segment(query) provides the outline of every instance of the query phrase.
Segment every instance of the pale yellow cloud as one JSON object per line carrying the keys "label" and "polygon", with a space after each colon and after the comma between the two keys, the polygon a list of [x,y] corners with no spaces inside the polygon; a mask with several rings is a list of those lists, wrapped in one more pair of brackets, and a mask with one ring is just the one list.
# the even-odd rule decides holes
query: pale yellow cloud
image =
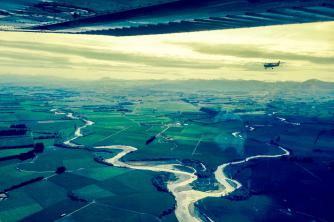
{"label": "pale yellow cloud", "polygon": [[[0,32],[0,74],[49,75],[78,79],[95,79],[106,77],[121,79],[249,79],[268,81],[303,81],[309,79],[320,79],[326,81],[334,81],[334,21],[325,23],[316,23],[280,26],[187,33],[146,36],[122,37],[34,33]],[[280,60],[286,62],[276,70],[263,70],[263,62]]]}

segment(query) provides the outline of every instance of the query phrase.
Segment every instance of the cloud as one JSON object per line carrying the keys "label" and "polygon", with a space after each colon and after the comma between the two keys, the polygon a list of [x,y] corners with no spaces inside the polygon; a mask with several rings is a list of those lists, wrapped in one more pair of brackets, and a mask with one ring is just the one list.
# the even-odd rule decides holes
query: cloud
{"label": "cloud", "polygon": [[[82,47],[73,45],[49,44],[38,42],[33,43],[29,42],[17,41],[12,41],[0,40],[0,47],[12,48],[13,49],[45,52],[44,60],[47,59],[54,59],[54,62],[57,63],[59,58],[54,57],[49,55],[49,53],[58,54],[63,56],[64,60],[63,62],[67,63],[71,60],[69,59],[75,57],[80,57],[91,60],[97,60],[107,62],[117,62],[139,64],[143,65],[156,67],[179,68],[213,69],[221,68],[221,64],[217,63],[213,61],[197,61],[195,62],[191,59],[179,58],[175,58],[164,56],[152,56],[142,53],[143,54],[133,53],[124,53],[116,51],[108,50],[95,49],[91,47]],[[23,59],[24,52],[16,52],[17,58]],[[43,62],[43,57],[38,60]],[[29,56],[25,56],[25,58],[29,59]],[[93,61],[90,62],[94,63]]]}
{"label": "cloud", "polygon": [[18,52],[14,52],[10,50],[1,50],[0,57],[0,63],[5,64],[16,66],[36,66],[36,67],[40,66],[44,64],[45,66],[50,65],[61,68],[70,67],[71,65],[69,59],[65,57],[55,56],[50,55],[46,57],[45,55],[37,54],[39,53],[35,54],[30,53],[28,56],[27,53]]}
{"label": "cloud", "polygon": [[334,55],[330,56],[317,56],[309,54],[304,54],[296,52],[292,52],[280,51],[269,49],[264,46],[259,46],[251,44],[220,44],[216,45],[205,43],[201,43],[195,42],[193,43],[172,43],[188,47],[197,52],[205,54],[223,56],[232,56],[240,58],[253,59],[262,59],[263,61],[270,60],[280,60],[305,61],[317,64],[333,64],[334,60]]}

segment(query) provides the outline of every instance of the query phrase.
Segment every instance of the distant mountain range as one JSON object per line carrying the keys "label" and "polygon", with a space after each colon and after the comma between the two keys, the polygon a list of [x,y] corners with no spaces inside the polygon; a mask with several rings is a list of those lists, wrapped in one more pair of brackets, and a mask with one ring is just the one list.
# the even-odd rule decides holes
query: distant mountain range
{"label": "distant mountain range", "polygon": [[126,88],[127,87],[141,87],[153,89],[173,90],[194,90],[192,89],[207,91],[205,90],[234,91],[244,91],[265,89],[267,91],[272,88],[273,89],[279,87],[280,89],[287,88],[292,88],[304,90],[307,89],[319,89],[334,90],[334,82],[326,82],[316,79],[312,79],[302,82],[283,81],[281,82],[266,82],[254,80],[228,80],[224,79],[218,80],[201,80],[197,79],[183,80],[136,80],[132,81],[126,80],[118,80],[105,77],[98,80],[81,80],[67,79],[51,76],[5,75],[0,75],[0,84],[31,85],[31,86],[36,85],[51,86],[58,87],[56,86],[69,87],[85,87],[89,86],[92,87],[109,86]]}

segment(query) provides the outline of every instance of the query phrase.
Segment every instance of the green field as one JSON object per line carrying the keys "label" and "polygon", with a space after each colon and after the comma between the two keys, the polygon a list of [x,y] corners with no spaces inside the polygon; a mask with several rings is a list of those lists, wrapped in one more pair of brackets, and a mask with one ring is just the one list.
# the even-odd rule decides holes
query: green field
{"label": "green field", "polygon": [[[206,176],[192,184],[193,189],[207,190],[218,185],[212,175],[218,165],[258,154],[278,154],[282,151],[272,144],[277,143],[291,151],[291,156],[286,159],[252,161],[232,168],[229,173],[244,185],[242,194],[235,193],[227,198],[207,198],[196,203],[196,210],[215,221],[311,221],[325,218],[328,222],[334,217],[325,204],[334,196],[330,192],[333,185],[333,121],[334,93],[332,89],[321,86],[316,93],[301,89],[299,84],[285,83],[275,85],[276,93],[271,93],[268,83],[259,83],[259,89],[252,91],[240,88],[229,91],[222,87],[205,89],[201,87],[190,88],[181,82],[170,88],[170,84],[148,87],[133,85],[123,87],[116,84],[106,87],[79,85],[69,88],[63,87],[53,88],[28,86],[24,87],[0,88],[8,94],[0,98],[0,128],[8,128],[12,124],[26,124],[28,131],[25,136],[0,137],[0,158],[19,155],[34,148],[17,148],[24,145],[42,142],[45,147],[43,152],[23,161],[18,158],[0,161],[0,191],[4,190],[41,176],[48,178],[7,191],[8,198],[0,201],[0,222],[28,221],[139,221],[157,221],[172,222],[177,221],[174,212],[163,216],[163,212],[175,208],[175,199],[170,193],[158,191],[151,180],[159,173],[115,167],[98,162],[94,158],[111,158],[120,151],[99,152],[91,147],[110,145],[127,145],[139,149],[125,156],[122,161],[154,161],[167,160],[183,162],[193,161],[191,166],[201,170],[204,165]],[[82,146],[75,148],[56,146],[71,138],[78,127],[85,125],[84,120],[94,121],[93,125],[81,130],[83,135],[72,142]],[[63,115],[56,115],[49,110],[55,109],[67,113],[72,112],[79,119],[72,119]],[[67,169],[65,173],[55,174],[56,169],[63,166]],[[153,136],[158,136],[149,144],[145,143]],[[270,92],[263,97],[263,91]],[[299,182],[293,183],[295,177]]]}

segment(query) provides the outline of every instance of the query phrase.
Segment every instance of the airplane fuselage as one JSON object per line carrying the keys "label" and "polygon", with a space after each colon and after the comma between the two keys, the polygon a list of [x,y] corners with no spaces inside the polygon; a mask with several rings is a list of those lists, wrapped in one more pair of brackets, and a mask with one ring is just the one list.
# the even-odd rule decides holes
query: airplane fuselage
{"label": "airplane fuselage", "polygon": [[280,61],[276,63],[265,63],[264,66],[265,69],[271,68],[272,69],[276,67],[279,67],[280,65]]}

